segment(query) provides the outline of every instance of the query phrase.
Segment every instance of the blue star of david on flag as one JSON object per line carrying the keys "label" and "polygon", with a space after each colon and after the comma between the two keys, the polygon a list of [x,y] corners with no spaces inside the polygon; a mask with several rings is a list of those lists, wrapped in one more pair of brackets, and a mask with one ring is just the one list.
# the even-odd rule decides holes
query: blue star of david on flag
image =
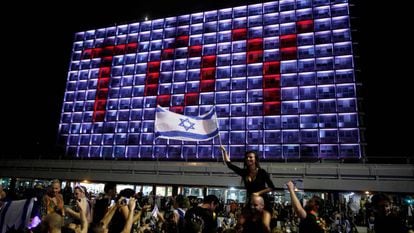
{"label": "blue star of david on flag", "polygon": [[190,130],[191,129],[195,129],[194,127],[195,123],[190,122],[188,118],[184,119],[180,119],[181,123],[178,125],[184,127],[186,131]]}
{"label": "blue star of david on flag", "polygon": [[219,131],[217,123],[217,118],[214,107],[208,112],[200,116],[195,117],[189,116],[184,116],[164,109],[158,106],[156,110],[155,122],[154,126],[155,136],[160,138],[180,140],[193,141],[203,141],[211,139],[218,135]]}

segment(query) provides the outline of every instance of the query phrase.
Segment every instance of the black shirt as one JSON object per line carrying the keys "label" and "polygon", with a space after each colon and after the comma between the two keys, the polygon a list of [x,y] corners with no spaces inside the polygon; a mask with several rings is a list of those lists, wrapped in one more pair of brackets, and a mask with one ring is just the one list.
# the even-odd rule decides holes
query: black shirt
{"label": "black shirt", "polygon": [[307,215],[305,219],[301,219],[299,226],[299,232],[302,233],[324,233],[324,231],[322,227],[320,226],[319,222],[318,217],[308,212],[307,211]]}
{"label": "black shirt", "polygon": [[264,189],[268,188],[275,189],[275,187],[271,179],[270,180],[270,176],[264,169],[260,168],[258,171],[255,179],[250,181],[247,179],[248,175],[248,169],[244,168],[240,168],[230,162],[226,162],[227,166],[237,174],[242,177],[246,190],[247,196],[250,197],[253,193],[258,192]]}
{"label": "black shirt", "polygon": [[375,233],[405,233],[408,231],[404,226],[401,220],[398,216],[393,215],[390,215],[386,216],[376,216],[374,225]]}

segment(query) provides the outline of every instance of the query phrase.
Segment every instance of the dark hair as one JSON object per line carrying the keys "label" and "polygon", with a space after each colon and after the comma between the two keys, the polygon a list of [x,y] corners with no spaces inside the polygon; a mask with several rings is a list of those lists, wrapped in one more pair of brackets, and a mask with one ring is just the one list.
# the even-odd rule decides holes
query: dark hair
{"label": "dark hair", "polygon": [[371,199],[372,203],[372,204],[374,207],[374,208],[378,207],[379,203],[383,201],[385,201],[391,203],[392,201],[392,199],[387,195],[383,193],[380,193],[373,195]]}
{"label": "dark hair", "polygon": [[313,196],[307,203],[305,207],[306,212],[307,211],[309,211],[313,210],[315,206],[318,206],[318,212],[322,212],[321,211],[324,207],[324,203],[322,199],[318,196]]}
{"label": "dark hair", "polygon": [[250,155],[250,153],[254,154],[255,158],[255,166],[258,168],[260,168],[259,159],[259,157],[256,151],[247,151],[245,152],[244,161],[244,165],[245,169],[247,167],[246,163],[246,159],[249,153]]}
{"label": "dark hair", "polygon": [[115,191],[116,185],[117,184],[113,182],[109,182],[105,184],[104,188],[104,192],[107,193],[112,189],[114,189]]}
{"label": "dark hair", "polygon": [[135,195],[135,191],[133,189],[127,188],[122,190],[121,190],[119,194],[119,196],[127,198],[129,198]]}
{"label": "dark hair", "polygon": [[214,195],[208,195],[204,197],[203,202],[204,203],[208,203],[208,204],[212,202],[215,204],[218,204],[219,203],[219,199]]}
{"label": "dark hair", "polygon": [[175,197],[175,201],[178,207],[181,208],[188,208],[190,205],[189,199],[183,195],[180,194]]}

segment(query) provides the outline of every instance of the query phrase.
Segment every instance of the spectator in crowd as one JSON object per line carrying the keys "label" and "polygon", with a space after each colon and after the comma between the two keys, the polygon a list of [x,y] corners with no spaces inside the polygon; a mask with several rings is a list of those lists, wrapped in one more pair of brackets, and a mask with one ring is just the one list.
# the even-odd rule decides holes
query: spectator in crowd
{"label": "spectator in crowd", "polygon": [[391,233],[389,232],[398,233],[406,233],[409,231],[404,226],[399,216],[392,212],[392,199],[388,195],[381,193],[373,195],[371,199],[374,210],[375,218],[374,223],[374,227],[375,233]]}
{"label": "spectator in crowd", "polygon": [[64,203],[65,205],[69,205],[73,197],[73,192],[71,186],[70,187],[69,182],[67,182],[66,185],[62,191],[62,194],[64,199]]}
{"label": "spectator in crowd", "polygon": [[[88,198],[87,190],[85,186],[76,186],[74,189],[74,196],[75,200],[84,200],[87,204],[87,206],[85,210],[84,208],[85,213],[88,223],[91,223],[92,221],[92,204],[91,204],[89,199]],[[80,213],[76,205],[74,208],[75,209],[69,208],[65,208],[65,211],[76,220],[80,220]]]}
{"label": "spectator in crowd", "polygon": [[184,228],[186,233],[200,233],[198,232],[207,233],[213,233],[217,232],[217,221],[215,211],[216,208],[219,204],[219,199],[214,195],[208,195],[203,199],[203,203],[199,206],[194,207],[186,211],[185,218]]}
{"label": "spectator in crowd", "polygon": [[245,209],[239,219],[238,225],[241,225],[242,231],[244,233],[254,232],[257,233],[271,233],[270,223],[271,219],[271,215],[268,211],[264,209],[264,199],[260,196],[253,196],[251,200],[251,205],[250,209]]}
{"label": "spectator in crowd", "polygon": [[[115,213],[110,224],[109,225],[109,232],[112,233],[116,233],[121,232],[126,223],[127,222],[128,222],[130,210],[129,209],[129,203],[132,199],[135,203],[137,201],[134,197],[135,193],[134,190],[130,189],[131,188],[128,188],[121,190],[118,197],[116,201],[118,202],[119,198],[124,200],[124,204],[119,207]],[[141,219],[142,212],[145,212],[148,207],[149,206],[144,206],[141,211],[134,214],[133,219],[133,223]]]}
{"label": "spectator in crowd", "polygon": [[241,168],[231,163],[230,158],[223,145],[221,148],[224,160],[227,166],[237,174],[240,176],[244,184],[246,191],[247,199],[248,197],[247,203],[250,203],[250,197],[259,195],[262,196],[265,202],[266,210],[271,211],[270,202],[269,197],[265,194],[276,189],[271,179],[269,174],[265,170],[260,167],[258,154],[253,151],[249,151],[245,153],[244,162],[244,168]]}
{"label": "spectator in crowd", "polygon": [[295,187],[294,182],[290,181],[286,184],[291,198],[293,208],[298,217],[301,219],[299,226],[299,233],[324,233],[326,230],[325,221],[321,218],[319,218],[319,210],[322,209],[322,205],[323,205],[321,197],[314,196],[309,200],[304,208],[302,206],[295,192]]}
{"label": "spectator in crowd", "polygon": [[7,195],[5,191],[4,190],[3,186],[1,184],[0,187],[0,201],[4,201],[5,200]]}
{"label": "spectator in crowd", "polygon": [[177,227],[177,232],[184,232],[184,217],[187,210],[190,206],[190,203],[188,198],[182,195],[178,195],[175,197],[174,204],[174,212],[173,210],[174,215],[173,220]]}
{"label": "spectator in crowd", "polygon": [[85,209],[86,209],[88,205],[84,199],[80,199],[76,201],[76,205],[79,210],[80,222],[80,224],[75,224],[71,223],[66,226],[64,224],[64,218],[61,214],[57,212],[53,212],[48,214],[44,216],[42,223],[41,229],[44,229],[44,232],[59,233],[64,232],[87,233],[89,224],[88,224],[85,213]]}
{"label": "spectator in crowd", "polygon": [[104,189],[104,196],[100,199],[96,200],[96,202],[94,206],[93,217],[93,222],[98,222],[103,218],[107,211],[109,206],[111,205],[111,201],[115,200],[116,194],[116,184],[111,182],[109,182],[105,184]]}
{"label": "spectator in crowd", "polygon": [[51,181],[51,185],[47,188],[47,192],[46,193],[43,197],[42,204],[42,216],[44,216],[51,213],[57,212],[64,216],[65,215],[64,208],[64,203],[62,194],[60,193],[61,189],[61,184],[59,180],[56,179]]}
{"label": "spectator in crowd", "polygon": [[3,189],[3,187],[4,186],[0,185],[0,209],[2,208],[4,203],[6,199],[7,194],[6,193]]}

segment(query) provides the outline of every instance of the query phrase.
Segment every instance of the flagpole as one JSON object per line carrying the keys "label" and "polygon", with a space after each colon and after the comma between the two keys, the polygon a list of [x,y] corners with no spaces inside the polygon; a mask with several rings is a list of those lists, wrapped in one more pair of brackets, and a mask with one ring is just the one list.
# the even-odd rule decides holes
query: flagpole
{"label": "flagpole", "polygon": [[[215,112],[214,111],[215,116],[215,120],[218,130],[219,128],[219,126],[217,116],[215,109],[215,107],[213,107]],[[220,134],[220,129],[218,132],[218,135],[217,135],[219,138],[220,147],[224,147],[223,146]],[[224,153],[225,152],[221,151],[222,156],[222,160],[224,164],[225,165],[226,165],[224,157]]]}

